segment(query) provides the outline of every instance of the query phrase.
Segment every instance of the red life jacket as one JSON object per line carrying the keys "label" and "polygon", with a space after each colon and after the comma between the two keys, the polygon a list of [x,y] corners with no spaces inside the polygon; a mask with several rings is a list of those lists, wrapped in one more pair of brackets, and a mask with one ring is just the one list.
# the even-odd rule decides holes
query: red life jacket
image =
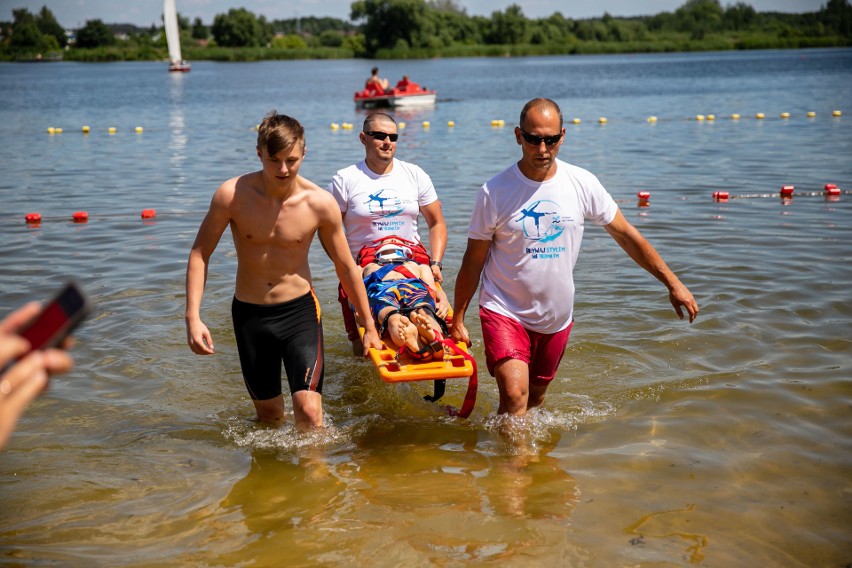
{"label": "red life jacket", "polygon": [[428,253],[422,243],[412,241],[399,237],[391,235],[374,241],[370,244],[363,246],[358,255],[357,262],[362,267],[376,261],[377,252],[383,245],[394,244],[406,247],[411,250],[413,261],[419,264],[429,264],[430,260]]}

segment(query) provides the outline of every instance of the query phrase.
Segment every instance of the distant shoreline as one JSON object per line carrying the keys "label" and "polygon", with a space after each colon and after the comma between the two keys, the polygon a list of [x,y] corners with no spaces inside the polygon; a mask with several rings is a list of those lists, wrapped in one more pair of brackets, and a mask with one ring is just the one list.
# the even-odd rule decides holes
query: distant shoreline
{"label": "distant shoreline", "polygon": [[[571,46],[499,45],[458,46],[437,50],[408,50],[401,52],[382,50],[374,58],[381,60],[406,60],[474,57],[515,57],[569,55],[667,53],[788,49],[831,48],[852,47],[852,41],[838,37],[821,37],[817,38],[798,38],[792,41],[753,38],[737,41],[714,39],[695,41],[603,42],[582,42]],[[340,48],[306,48],[298,49],[249,47],[235,48],[211,47],[191,47],[184,50],[185,58],[190,61],[242,62],[274,60],[371,59],[357,56],[351,51]],[[168,61],[167,53],[146,53],[147,57],[133,49],[123,49],[116,46],[90,49],[76,49],[63,53],[49,53],[40,57],[36,53],[4,60],[14,62],[46,62],[65,61],[88,62],[145,61]]]}

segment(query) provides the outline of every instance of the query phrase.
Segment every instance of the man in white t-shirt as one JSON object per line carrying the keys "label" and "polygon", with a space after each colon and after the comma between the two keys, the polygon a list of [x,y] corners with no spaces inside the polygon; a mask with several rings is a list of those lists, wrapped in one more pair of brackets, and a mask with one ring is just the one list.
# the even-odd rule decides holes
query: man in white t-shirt
{"label": "man in white t-shirt", "polygon": [[467,247],[455,285],[453,340],[471,343],[463,319],[481,278],[480,315],[488,370],[497,381],[500,398],[498,413],[520,416],[543,402],[546,391],[555,374],[567,344],[573,321],[574,285],[572,272],[579,253],[585,219],[603,227],[634,261],[662,282],[668,288],[670,301],[681,320],[685,307],[691,323],[699,311],[692,295],[638,230],[627,221],[610,195],[593,174],[556,158],[565,134],[561,112],[554,100],[540,98],[529,101],[522,110],[515,136],[523,155],[518,162],[485,183],[478,194],[469,227]]}
{"label": "man in white t-shirt", "polygon": [[[336,172],[328,188],[336,200],[343,216],[344,227],[352,256],[357,259],[359,251],[365,246],[385,237],[394,236],[416,243],[422,242],[418,231],[418,220],[421,213],[429,228],[430,263],[434,279],[442,283],[442,261],[447,241],[447,227],[436,191],[429,176],[418,166],[395,158],[398,131],[396,121],[387,113],[373,112],[366,117],[359,138],[365,149],[365,160]],[[360,340],[354,318],[345,297],[341,295],[340,301],[348,335],[356,355],[361,353]]]}

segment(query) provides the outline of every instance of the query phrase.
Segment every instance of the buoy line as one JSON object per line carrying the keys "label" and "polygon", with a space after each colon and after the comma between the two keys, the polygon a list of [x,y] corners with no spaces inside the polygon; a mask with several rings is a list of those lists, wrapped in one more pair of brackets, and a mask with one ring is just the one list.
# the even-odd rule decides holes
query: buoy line
{"label": "buoy line", "polygon": [[[800,197],[823,197],[827,200],[832,201],[839,200],[840,196],[852,194],[852,190],[843,190],[833,183],[826,183],[822,191],[808,191],[795,193],[795,185],[783,185],[777,193],[763,193],[732,195],[727,191],[716,191],[711,193],[711,199],[715,202],[725,202],[740,199],[775,198],[779,197],[786,202],[792,201],[794,194]],[[135,215],[131,213],[101,213],[91,217],[86,210],[78,210],[71,213],[70,220],[76,223],[86,223],[91,219],[106,219],[127,218]],[[198,211],[179,211],[160,214],[153,208],[145,208],[138,214],[141,219],[149,221],[158,217],[178,217],[203,216],[206,212]],[[69,220],[68,216],[58,216],[43,217],[39,212],[29,212],[24,215],[25,222],[29,225],[38,225],[45,221],[52,221]],[[651,200],[651,192],[647,190],[637,191],[638,207],[649,207]],[[626,198],[615,199],[615,203],[629,203]]]}
{"label": "buoy line", "polygon": [[[741,121],[745,115],[738,113],[732,113],[728,115],[719,115],[711,113],[691,116],[669,117],[649,116],[640,120],[635,118],[616,119],[616,122],[629,123],[646,122],[650,124],[656,124],[662,122],[696,122],[711,123],[726,119],[733,121]],[[764,112],[758,112],[751,116],[760,122],[773,119],[786,122],[802,116],[812,120],[818,116],[817,111],[810,111],[797,115],[784,111],[770,119]],[[81,126],[78,131],[85,135],[89,135],[97,132],[106,133],[110,135],[127,132],[124,128],[120,130],[116,126],[100,127],[96,130],[87,124]],[[342,121],[329,123],[329,127],[332,131],[347,130],[355,130],[355,124],[350,122]],[[52,136],[66,133],[65,127],[49,126],[44,131]],[[505,119],[490,119],[490,127],[501,128],[506,125]],[[583,119],[579,117],[564,120],[566,124],[579,125],[583,123]],[[137,125],[128,131],[132,133],[141,134],[147,131],[143,126]],[[603,125],[609,124],[609,118],[601,116],[596,119],[598,124]],[[835,109],[829,114],[833,118],[840,118],[843,114],[841,110]],[[430,129],[431,125],[430,121],[426,120],[420,124],[424,130]],[[451,119],[446,122],[447,128],[455,128],[457,123]],[[160,132],[172,130],[172,128],[154,128],[151,132]],[[397,126],[401,131],[407,124],[403,121],[399,121]],[[254,125],[250,128],[256,131],[260,125]]]}

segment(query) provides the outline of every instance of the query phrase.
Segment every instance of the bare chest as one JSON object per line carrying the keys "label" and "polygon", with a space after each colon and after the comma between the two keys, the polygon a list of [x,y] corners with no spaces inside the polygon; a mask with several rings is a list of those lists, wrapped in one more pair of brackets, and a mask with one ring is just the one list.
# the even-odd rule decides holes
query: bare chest
{"label": "bare chest", "polygon": [[232,217],[231,227],[235,240],[243,242],[247,244],[289,248],[290,247],[301,247],[309,245],[317,228],[317,217],[305,203],[301,203],[277,205],[263,204],[256,207],[243,207],[238,209]]}

